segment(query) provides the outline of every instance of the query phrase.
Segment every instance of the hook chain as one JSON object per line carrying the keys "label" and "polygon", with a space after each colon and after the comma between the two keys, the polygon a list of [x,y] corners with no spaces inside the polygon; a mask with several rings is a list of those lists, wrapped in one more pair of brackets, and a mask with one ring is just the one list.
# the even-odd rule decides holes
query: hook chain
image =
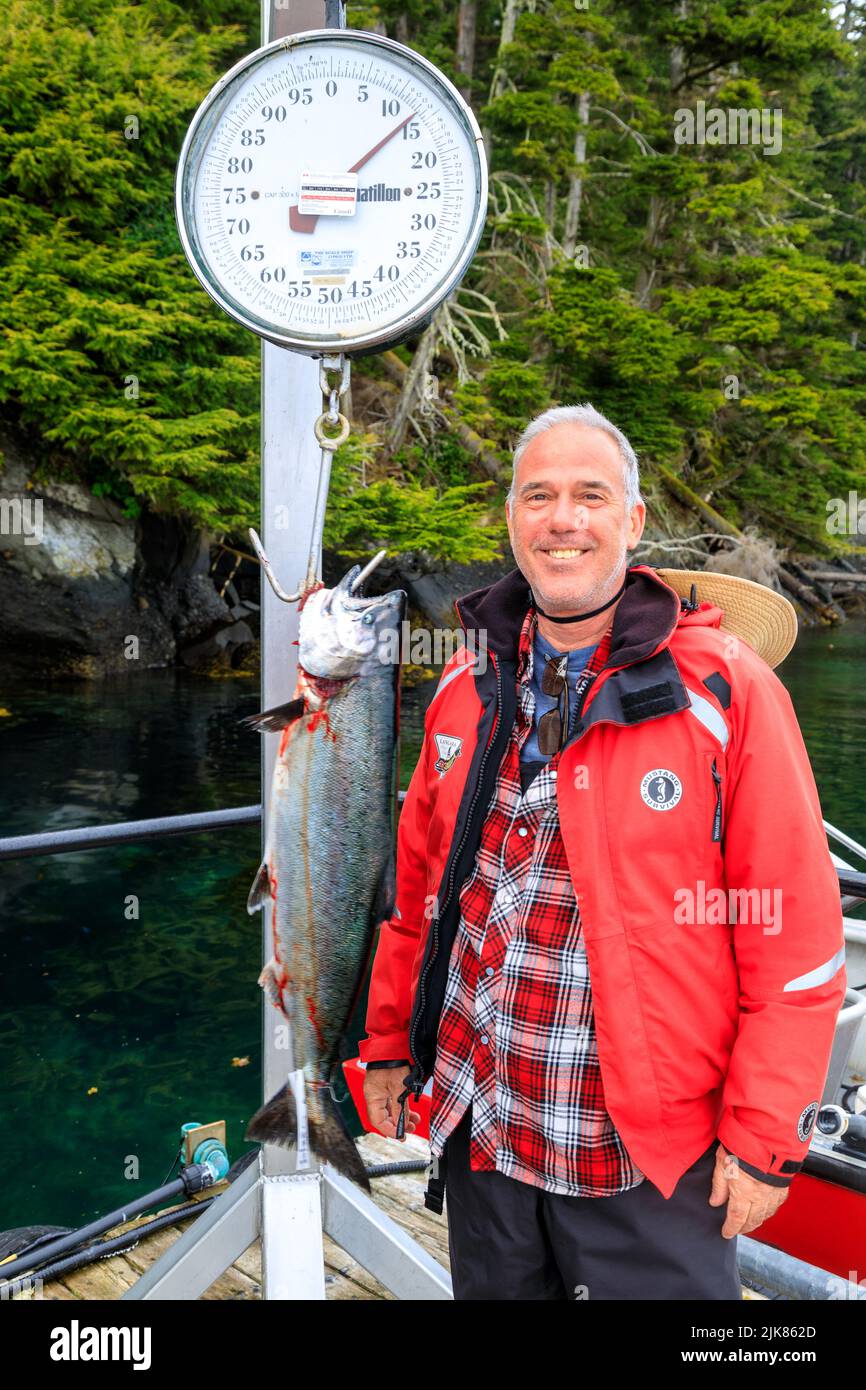
{"label": "hook chain", "polygon": [[[350,431],[350,422],[340,410],[340,403],[350,386],[350,360],[343,353],[323,357],[320,362],[319,379],[322,396],[328,398],[328,407],[317,419],[314,426],[316,437],[322,451],[306,579],[296,593],[290,594],[284,591],[277,580],[257,534],[252,527],[248,533],[268,581],[277,597],[284,602],[297,602],[317,584],[317,563],[322,536],[333,452],[344,442]],[[383,548],[361,571],[352,583],[351,590],[355,591],[387,552]],[[324,434],[324,425],[340,427],[339,435],[331,437]],[[334,376],[339,376],[335,383],[329,379]]]}
{"label": "hook chain", "polygon": [[[349,389],[351,372],[351,361],[343,354],[322,357],[320,365],[319,380],[323,397],[328,397],[328,409],[319,416],[314,427],[317,441],[322,449],[331,452],[337,449],[348,437],[351,428],[349,420],[339,409],[341,399]],[[326,423],[332,427],[339,426],[339,433],[335,436],[329,436],[324,433]],[[333,383],[329,378],[339,373],[339,382]]]}

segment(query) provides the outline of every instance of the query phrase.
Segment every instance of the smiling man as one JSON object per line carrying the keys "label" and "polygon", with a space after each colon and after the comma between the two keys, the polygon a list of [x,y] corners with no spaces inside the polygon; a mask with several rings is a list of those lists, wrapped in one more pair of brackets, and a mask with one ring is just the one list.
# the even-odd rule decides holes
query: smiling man
{"label": "smiling man", "polygon": [[[795,638],[779,638],[791,611],[774,592],[726,576],[698,575],[701,602],[685,599],[687,577],[627,563],[646,522],[636,458],[625,436],[592,406],[548,410],[526,428],[517,446],[506,514],[517,569],[455,604],[468,642],[447,664],[426,715],[424,744],[399,820],[396,910],[382,928],[372,975],[367,1018],[365,1098],[372,1123],[386,1136],[414,1129],[420,1116],[404,1104],[432,1076],[430,1138],[437,1169],[428,1186],[428,1206],[446,1202],[454,1293],[457,1299],[739,1299],[735,1235],[755,1230],[782,1202],[809,1146],[845,989],[844,943],[838,882],[824,835],[818,795],[790,699],[773,671]],[[768,889],[784,898],[784,929],[738,909],[722,919],[702,909],[715,889],[763,901]],[[679,910],[684,895],[702,906],[698,913]],[[473,661],[482,638],[492,660]],[[454,756],[438,758],[442,739]]]}

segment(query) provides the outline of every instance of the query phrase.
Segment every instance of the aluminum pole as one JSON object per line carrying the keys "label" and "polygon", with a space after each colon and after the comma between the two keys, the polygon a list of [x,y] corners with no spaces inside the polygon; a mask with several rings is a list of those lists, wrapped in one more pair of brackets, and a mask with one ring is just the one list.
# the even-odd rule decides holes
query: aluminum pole
{"label": "aluminum pole", "polygon": [[[318,361],[263,341],[261,349],[261,535],[266,552],[278,577],[293,593],[305,578],[322,453],[314,435],[314,423],[322,411]],[[295,1154],[273,1145],[264,1145],[261,1156],[263,1189],[261,1220],[263,1299],[324,1298],[324,1285],[319,1166],[306,1170],[307,1178],[292,1183],[279,1180],[296,1173]],[[281,602],[261,576],[261,707],[266,710],[290,700],[297,675],[298,606]],[[312,29],[345,27],[345,9],[331,0],[262,0],[262,43]],[[263,996],[263,1102],[283,1086],[293,1067],[292,1048],[286,1021]],[[280,734],[262,735],[262,848],[267,843],[273,771]],[[273,955],[270,913],[263,911],[262,965]]]}

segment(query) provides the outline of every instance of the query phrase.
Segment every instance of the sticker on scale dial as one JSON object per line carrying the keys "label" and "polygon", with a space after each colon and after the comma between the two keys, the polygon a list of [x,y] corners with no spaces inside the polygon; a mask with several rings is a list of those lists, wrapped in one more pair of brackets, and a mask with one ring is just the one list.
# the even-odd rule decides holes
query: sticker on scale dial
{"label": "sticker on scale dial", "polygon": [[346,275],[354,269],[358,253],[352,248],[335,248],[331,249],[304,250],[298,251],[298,261],[301,272],[305,275],[329,274]]}
{"label": "sticker on scale dial", "polygon": [[644,802],[654,810],[666,811],[678,804],[682,796],[682,782],[671,770],[658,768],[645,774],[640,785],[641,795]]}
{"label": "sticker on scale dial", "polygon": [[358,183],[358,173],[327,173],[303,171],[300,176],[298,210],[300,214],[340,216],[353,216],[356,210]]}

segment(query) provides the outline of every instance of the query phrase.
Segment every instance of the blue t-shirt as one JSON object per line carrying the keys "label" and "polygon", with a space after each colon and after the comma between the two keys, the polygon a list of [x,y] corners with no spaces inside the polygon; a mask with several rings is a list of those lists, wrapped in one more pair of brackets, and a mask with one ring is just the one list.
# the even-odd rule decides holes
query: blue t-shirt
{"label": "blue t-shirt", "polygon": [[[539,751],[537,736],[538,721],[546,712],[557,708],[557,697],[545,695],[541,689],[541,678],[545,665],[551,657],[560,657],[565,654],[552,646],[536,628],[533,651],[533,676],[530,684],[535,700],[535,714],[533,726],[524,743],[520,755],[520,762],[549,760]],[[574,727],[577,707],[575,688],[578,676],[587,667],[599,643],[568,652],[569,713],[569,735]],[[564,697],[559,696],[560,707]]]}

